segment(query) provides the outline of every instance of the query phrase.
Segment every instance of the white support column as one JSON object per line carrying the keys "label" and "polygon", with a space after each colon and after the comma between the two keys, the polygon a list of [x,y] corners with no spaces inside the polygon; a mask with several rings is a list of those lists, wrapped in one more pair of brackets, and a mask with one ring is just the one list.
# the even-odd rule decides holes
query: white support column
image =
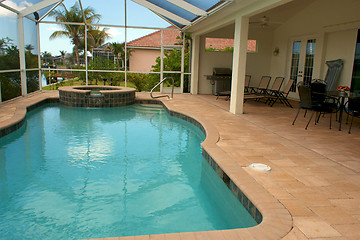
{"label": "white support column", "polygon": [[85,67],[86,73],[85,71],[86,86],[88,85],[88,64],[87,49],[88,51],[87,46],[87,37],[88,39],[87,33],[88,35],[87,28],[87,24],[85,24],[85,28],[84,32],[85,36],[85,48],[84,52],[85,60]]}
{"label": "white support column", "polygon": [[[164,66],[163,61],[164,52],[163,39],[163,30],[160,30],[161,36],[161,50],[160,65],[160,81],[162,81],[164,77],[163,74],[163,64]],[[163,83],[161,83],[160,86],[160,91],[162,94],[163,90]]]}
{"label": "white support column", "polygon": [[184,60],[185,54],[185,32],[181,32],[183,39],[183,41],[181,51],[181,79],[180,88],[180,92],[183,93],[184,85],[184,68],[185,58]]}
{"label": "white support column", "polygon": [[24,32],[24,28],[23,17],[20,15],[19,14],[17,18],[18,32],[18,46],[19,50],[20,70],[21,86],[21,90],[22,96],[28,95],[27,94],[27,88],[26,69],[25,51]]}
{"label": "white support column", "polygon": [[200,49],[200,36],[197,35],[192,37],[192,47],[191,66],[191,86],[190,93],[193,94],[198,94],[199,76],[199,69]]}
{"label": "white support column", "polygon": [[125,87],[127,87],[127,0],[124,1],[125,7],[125,39],[124,43],[125,51],[125,74],[124,72],[125,78]]}
{"label": "white support column", "polygon": [[41,48],[40,43],[40,29],[39,22],[36,23],[37,31],[37,40],[38,56],[38,60],[39,76],[39,90],[42,90],[42,79],[41,62],[41,51],[40,46]]}
{"label": "white support column", "polygon": [[235,19],[234,47],[233,55],[232,76],[231,96],[230,103],[230,112],[234,114],[243,114],[244,91],[244,87],[246,68],[247,48],[248,32],[249,18],[247,17],[240,16]]}

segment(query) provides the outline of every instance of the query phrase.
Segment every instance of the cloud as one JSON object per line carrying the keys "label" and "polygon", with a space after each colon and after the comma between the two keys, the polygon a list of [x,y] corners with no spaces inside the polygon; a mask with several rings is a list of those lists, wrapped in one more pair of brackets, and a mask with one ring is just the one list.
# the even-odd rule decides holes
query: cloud
{"label": "cloud", "polygon": [[107,32],[110,36],[111,37],[121,36],[122,34],[122,32],[115,28],[109,28]]}
{"label": "cloud", "polygon": [[47,26],[46,29],[48,31],[55,32],[53,31],[58,31],[62,30],[62,29],[55,25],[50,25],[52,26]]}
{"label": "cloud", "polygon": [[[5,0],[7,1],[2,2],[6,5],[16,10],[20,11],[28,7],[33,5],[32,3],[25,1],[23,1],[18,4],[10,0]],[[6,9],[2,7],[0,7],[0,17],[14,17],[17,15],[15,14],[9,10]]]}

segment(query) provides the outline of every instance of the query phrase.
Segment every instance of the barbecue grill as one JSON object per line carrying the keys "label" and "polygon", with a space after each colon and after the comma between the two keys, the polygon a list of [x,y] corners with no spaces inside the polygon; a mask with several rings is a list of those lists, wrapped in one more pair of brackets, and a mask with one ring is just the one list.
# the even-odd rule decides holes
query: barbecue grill
{"label": "barbecue grill", "polygon": [[212,86],[212,94],[214,95],[218,95],[219,92],[230,91],[231,87],[231,83],[232,71],[230,68],[213,68],[213,75],[205,75],[208,80],[210,80],[210,82]]}

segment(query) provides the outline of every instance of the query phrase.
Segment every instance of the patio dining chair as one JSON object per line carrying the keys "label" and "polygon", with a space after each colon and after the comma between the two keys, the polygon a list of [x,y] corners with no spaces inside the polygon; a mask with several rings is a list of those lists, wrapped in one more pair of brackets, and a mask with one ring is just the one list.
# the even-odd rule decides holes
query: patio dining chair
{"label": "patio dining chair", "polygon": [[311,87],[307,85],[304,85],[302,82],[298,84],[298,91],[300,100],[299,104],[299,108],[294,120],[293,121],[292,125],[294,125],[297,118],[301,109],[305,109],[305,113],[304,117],[305,117],[308,110],[312,111],[311,117],[310,118],[305,128],[306,131],[308,127],[315,113],[316,113],[315,121],[315,125],[319,122],[319,118],[321,114],[329,113],[330,115],[330,128],[331,130],[331,126],[332,112],[335,112],[337,109],[332,105],[324,103],[316,102],[314,103],[312,100],[312,94]]}
{"label": "patio dining chair", "polygon": [[358,98],[349,98],[347,103],[345,105],[345,110],[351,117],[351,121],[348,132],[350,135],[353,122],[353,118],[356,117],[360,118],[360,97]]}

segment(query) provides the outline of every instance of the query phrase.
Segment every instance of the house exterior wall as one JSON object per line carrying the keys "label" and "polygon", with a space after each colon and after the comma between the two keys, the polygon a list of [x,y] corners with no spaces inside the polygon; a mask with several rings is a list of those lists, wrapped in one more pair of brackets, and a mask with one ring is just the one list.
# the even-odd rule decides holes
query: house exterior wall
{"label": "house exterior wall", "polygon": [[[262,75],[269,75],[273,77],[280,76],[284,76],[288,81],[290,73],[289,65],[293,40],[302,37],[316,38],[316,43],[314,67],[313,78],[317,78],[324,79],[327,71],[326,61],[338,59],[344,59],[344,64],[338,84],[350,86],[355,50],[357,31],[360,27],[360,15],[357,13],[360,8],[360,1],[354,0],[345,0],[341,1],[333,0],[316,0],[305,7],[301,8],[285,22],[274,30],[268,31],[265,29],[257,29],[250,26],[249,35],[249,39],[253,39],[257,40],[258,53],[247,54],[246,74],[252,75],[251,85],[257,86]],[[206,94],[211,93],[211,86],[204,76],[211,73],[213,67],[232,67],[232,54],[228,54],[221,52],[205,52],[204,43],[206,34],[201,35],[201,42],[199,76],[199,93]],[[210,37],[229,37],[229,25],[233,24],[229,18],[229,24],[222,27],[226,33],[221,30],[220,26],[215,26]],[[275,48],[279,48],[279,54],[276,56],[272,55]],[[240,10],[237,15],[244,14]],[[297,98],[296,94],[291,96]],[[195,31],[195,34],[200,34]]]}
{"label": "house exterior wall", "polygon": [[357,30],[360,26],[360,15],[357,13],[360,8],[360,1],[348,0],[339,1],[335,0],[317,0],[299,12],[288,21],[276,29],[274,33],[272,48],[279,47],[280,51],[279,56],[271,56],[271,75],[283,75],[289,79],[289,59],[291,56],[291,43],[293,39],[309,36],[309,37],[317,37],[313,79],[316,78],[324,79],[327,71],[326,61],[338,59],[344,59],[344,64],[339,81],[339,85],[345,85],[350,86],[351,80],[355,49]]}
{"label": "house exterior wall", "polygon": [[276,77],[275,75],[271,75],[271,58],[273,49],[272,48],[272,43],[273,35],[272,31],[269,31],[265,29],[257,29],[256,31],[252,30],[249,31],[249,38],[257,41],[257,53],[247,53],[247,61],[246,74],[251,75],[251,79],[250,84],[252,86],[258,86],[260,82],[261,76],[272,76],[272,78]]}
{"label": "house exterior wall", "polygon": [[130,71],[143,72],[150,72],[152,69],[152,65],[156,65],[156,58],[160,56],[162,54],[161,53],[160,49],[133,49],[130,56],[129,61],[129,69]]}
{"label": "house exterior wall", "polygon": [[[260,83],[261,76],[268,75],[270,74],[271,57],[272,49],[272,41],[273,35],[272,31],[263,30],[259,31],[253,31],[249,32],[249,39],[256,40],[257,42],[257,53],[247,53],[247,61],[246,74],[251,75],[251,86],[256,86]],[[232,52],[217,52],[205,51],[205,38],[208,36],[206,35],[201,38],[199,78],[199,94],[212,94],[212,87],[209,80],[206,79],[205,75],[211,75],[214,67],[228,68],[232,68],[233,54]],[[218,37],[229,37],[229,34],[226,32],[221,33],[218,29],[216,33]],[[208,35],[212,37],[212,34]]]}
{"label": "house exterior wall", "polygon": [[[357,29],[352,29],[348,30],[327,33],[325,37],[325,55],[324,60],[326,61],[341,58],[344,60],[344,64],[339,80],[339,85],[345,85],[350,87],[351,84],[353,65],[357,35]],[[326,66],[321,74],[322,78],[324,78],[327,70]]]}
{"label": "house exterior wall", "polygon": [[222,68],[232,68],[232,61],[233,57],[232,56],[232,52],[219,52],[205,51],[205,38],[207,37],[201,37],[200,42],[200,50],[199,73],[199,94],[211,94],[212,92],[212,86],[209,80],[207,80],[205,75],[212,75],[214,66],[215,67]]}

